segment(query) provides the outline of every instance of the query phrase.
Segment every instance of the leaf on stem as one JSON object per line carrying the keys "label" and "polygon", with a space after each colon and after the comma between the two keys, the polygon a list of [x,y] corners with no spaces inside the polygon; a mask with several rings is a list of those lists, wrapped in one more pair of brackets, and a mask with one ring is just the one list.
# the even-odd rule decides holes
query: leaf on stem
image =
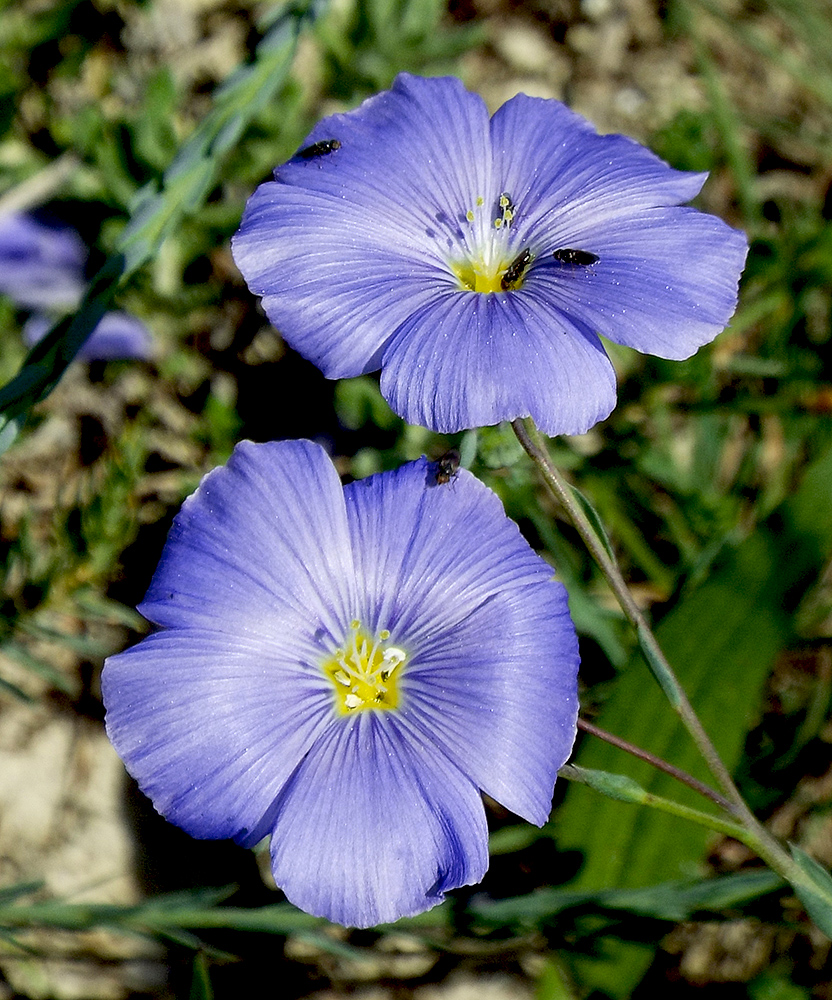
{"label": "leaf on stem", "polygon": [[808,883],[791,882],[795,892],[803,904],[812,920],[822,932],[832,939],[832,879],[829,872],[807,853],[794,844],[790,844],[790,850],[794,860],[808,879]]}

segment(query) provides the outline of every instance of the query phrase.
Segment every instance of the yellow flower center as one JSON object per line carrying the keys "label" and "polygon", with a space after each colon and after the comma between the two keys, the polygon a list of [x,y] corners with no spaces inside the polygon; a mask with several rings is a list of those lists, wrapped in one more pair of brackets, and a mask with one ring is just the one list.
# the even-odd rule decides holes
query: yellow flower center
{"label": "yellow flower center", "polygon": [[515,290],[523,286],[526,268],[531,261],[532,255],[527,249],[522,252],[527,257],[521,265],[518,248],[509,249],[510,231],[517,212],[508,192],[501,192],[492,208],[482,196],[476,199],[475,207],[466,212],[468,227],[463,236],[460,258],[448,260],[449,266],[457,280],[459,290],[483,293],[497,293]]}
{"label": "yellow flower center", "polygon": [[398,684],[407,655],[402,649],[388,644],[390,632],[382,629],[376,638],[369,637],[362,629],[360,621],[351,622],[351,631],[344,648],[336,650],[335,654],[322,665],[324,672],[331,682],[335,693],[336,709],[339,714],[348,715],[358,711],[373,709],[391,710],[398,707],[400,698]]}
{"label": "yellow flower center", "polygon": [[496,265],[486,263],[481,259],[450,263],[451,267],[463,290],[485,293],[503,291],[502,284],[502,277],[512,260],[501,261]]}

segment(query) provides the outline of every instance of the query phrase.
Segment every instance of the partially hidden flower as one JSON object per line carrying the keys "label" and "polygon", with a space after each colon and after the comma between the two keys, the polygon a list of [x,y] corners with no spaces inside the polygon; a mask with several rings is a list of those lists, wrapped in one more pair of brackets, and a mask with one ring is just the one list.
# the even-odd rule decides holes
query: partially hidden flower
{"label": "partially hidden flower", "polygon": [[584,432],[615,406],[615,374],[599,337],[672,360],[688,357],[723,330],[736,306],[738,281],[747,251],[746,237],[714,217],[681,205],[699,193],[707,174],[676,171],[635,141],[620,135],[599,135],[587,121],[556,101],[518,95],[489,117],[483,101],[452,78],[423,79],[402,73],[389,91],[373,96],[354,111],[324,118],[301,149],[252,195],[233,243],[234,257],[247,282],[288,343],[333,379],[381,369],[381,390],[393,409],[407,420],[445,433],[530,415],[547,434]]}
{"label": "partially hidden flower", "polygon": [[[0,217],[0,292],[21,308],[35,310],[23,328],[24,343],[31,347],[45,336],[59,316],[77,309],[87,288],[84,273],[87,251],[77,231],[64,225],[50,225],[27,213],[11,213]],[[76,356],[79,360],[148,359],[153,353],[152,334],[138,318],[123,312],[110,312],[103,316]]]}
{"label": "partially hidden flower", "polygon": [[105,664],[102,681],[108,735],[132,775],[164,816],[198,838],[230,838],[251,847],[270,834],[274,880],[296,906],[345,925],[370,926],[431,908],[451,889],[480,881],[487,867],[487,831],[481,790],[538,826],[548,818],[556,773],[570,753],[576,730],[578,652],[564,591],[547,564],[530,549],[494,494],[464,469],[447,482],[426,459],[342,487],[332,462],[317,444],[301,441],[237,445],[227,466],[211,471],[179,512],[140,612],[161,628]]}
{"label": "partially hidden flower", "polygon": [[28,309],[61,309],[74,307],[80,300],[85,286],[84,265],[87,254],[86,249],[78,233],[69,227],[48,225],[25,213],[10,213],[0,217],[0,291],[18,305]]}
{"label": "partially hidden flower", "polygon": [[[128,313],[117,311],[105,314],[77,353],[76,359],[82,361],[135,360],[149,360],[153,353],[153,339],[151,333],[142,321]],[[41,314],[34,314],[26,323],[23,330],[24,341],[30,347],[41,340],[51,329],[54,321]]]}

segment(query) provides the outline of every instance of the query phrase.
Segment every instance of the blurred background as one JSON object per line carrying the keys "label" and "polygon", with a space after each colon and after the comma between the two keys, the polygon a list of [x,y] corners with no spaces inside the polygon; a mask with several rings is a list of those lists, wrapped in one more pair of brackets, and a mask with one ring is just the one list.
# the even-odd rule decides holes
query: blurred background
{"label": "blurred background", "polygon": [[[80,289],[118,249],[130,216],[213,108],[220,88],[276,24],[292,24],[298,39],[267,101],[251,104],[234,142],[212,152],[212,171],[198,199],[183,206],[157,251],[122,284],[114,304],[150,331],[138,358],[75,360],[47,399],[25,408],[0,464],[0,998],[338,997],[372,1000],[545,1000],[671,996],[792,1000],[832,996],[830,946],[792,894],[738,843],[560,781],[551,821],[541,832],[489,804],[493,861],[486,880],[423,917],[378,930],[351,933],[296,913],[269,881],[268,864],[231,844],[196,842],[162,821],[128,779],[104,735],[99,679],[103,658],[140,638],[146,627],[136,612],[179,504],[238,441],[307,437],[326,443],[344,477],[357,477],[456,446],[566,583],[582,644],[584,717],[706,778],[669,713],[608,590],[575,535],[549,503],[508,427],[447,438],[404,424],[389,411],[372,376],[334,384],[285,346],[243,283],[228,249],[247,197],[303,140],[319,116],[354,106],[403,71],[457,75],[494,109],[518,92],[563,100],[600,129],[631,134],[679,169],[711,171],[698,206],[747,231],[752,245],[737,314],[728,331],[686,363],[667,362],[610,347],[619,376],[619,408],[587,435],[553,441],[553,456],[599,511],[627,577],[750,804],[775,832],[832,866],[832,419],[832,188],[832,3],[795,0],[337,0],[312,6],[203,0],[18,0],[0,3],[0,216],[27,211],[41,224],[75,230]],[[0,385],[11,382],[27,358],[24,329],[39,307],[22,301],[0,244]],[[700,804],[619,751],[584,736],[576,762],[633,776],[651,790]]]}

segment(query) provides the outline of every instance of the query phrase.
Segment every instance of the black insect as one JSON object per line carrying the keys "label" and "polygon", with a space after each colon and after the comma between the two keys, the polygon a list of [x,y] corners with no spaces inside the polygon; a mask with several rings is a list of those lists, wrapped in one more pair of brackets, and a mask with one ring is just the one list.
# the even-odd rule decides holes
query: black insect
{"label": "black insect", "polygon": [[588,266],[597,263],[600,259],[597,255],[587,251],[576,249],[564,248],[553,251],[553,257],[561,263],[573,265]]}
{"label": "black insect", "polygon": [[532,252],[527,248],[520,253],[512,262],[501,277],[501,288],[504,290],[510,290],[519,282],[532,259]]}
{"label": "black insect", "polygon": [[447,483],[456,477],[460,462],[460,454],[457,450],[452,449],[439,458],[436,463],[435,481],[437,485],[442,485]]}
{"label": "black insect", "polygon": [[328,139],[319,141],[301,149],[296,155],[300,158],[306,160],[312,160],[330,154],[341,147],[341,142],[337,139]]}

